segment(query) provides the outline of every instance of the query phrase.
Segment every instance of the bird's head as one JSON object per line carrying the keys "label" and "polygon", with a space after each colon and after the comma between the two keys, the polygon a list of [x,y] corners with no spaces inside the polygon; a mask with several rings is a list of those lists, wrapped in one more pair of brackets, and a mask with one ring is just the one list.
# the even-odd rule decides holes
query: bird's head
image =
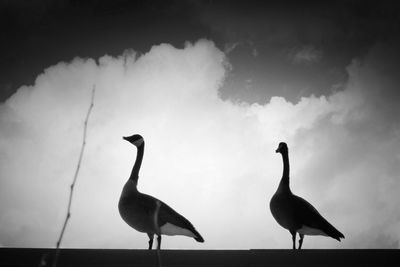
{"label": "bird's head", "polygon": [[124,140],[128,141],[137,147],[138,147],[144,143],[144,140],[142,136],[138,134],[134,134],[134,135],[127,137],[123,137]]}
{"label": "bird's head", "polygon": [[282,153],[280,154],[286,153],[288,152],[288,148],[286,143],[284,142],[280,142],[278,148],[276,149],[276,153]]}

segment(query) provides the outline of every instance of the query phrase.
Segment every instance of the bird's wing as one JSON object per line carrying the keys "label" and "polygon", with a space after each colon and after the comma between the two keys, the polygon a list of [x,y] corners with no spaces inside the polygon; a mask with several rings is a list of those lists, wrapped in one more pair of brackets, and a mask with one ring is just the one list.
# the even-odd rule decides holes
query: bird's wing
{"label": "bird's wing", "polygon": [[295,215],[300,222],[304,225],[310,227],[322,230],[324,232],[328,235],[340,241],[340,238],[344,238],[344,235],[341,233],[324,218],[311,204],[302,198],[295,195],[293,195],[294,199],[295,207]]}
{"label": "bird's wing", "polygon": [[163,202],[160,201],[161,205],[159,209],[159,225],[162,226],[167,223],[169,223],[182,228],[187,229],[196,235],[196,240],[203,242],[203,239],[191,223],[191,222],[177,212],[169,206]]}
{"label": "bird's wing", "polygon": [[163,202],[160,201],[161,204],[159,212],[159,223],[162,227],[165,223],[169,223],[173,224],[182,228],[185,228],[189,230],[194,229],[193,225],[185,218],[169,206]]}
{"label": "bird's wing", "polygon": [[160,228],[166,224],[169,223],[178,227],[186,229],[192,232],[196,236],[195,239],[200,242],[204,242],[204,240],[194,227],[188,220],[162,201],[152,196],[145,194],[141,194],[141,198],[134,200],[141,203],[140,204],[141,207],[148,211],[148,216],[154,216],[155,213],[158,213],[158,224]]}

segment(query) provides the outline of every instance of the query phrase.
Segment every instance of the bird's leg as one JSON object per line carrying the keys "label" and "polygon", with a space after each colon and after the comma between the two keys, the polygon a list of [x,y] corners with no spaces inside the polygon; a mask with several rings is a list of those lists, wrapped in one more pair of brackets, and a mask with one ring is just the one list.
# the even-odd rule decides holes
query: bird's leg
{"label": "bird's leg", "polygon": [[299,245],[298,249],[301,249],[303,243],[304,235],[305,234],[299,234],[300,237],[299,241]]}
{"label": "bird's leg", "polygon": [[149,240],[148,244],[149,242],[149,248],[147,249],[151,250],[152,248],[154,236],[154,234],[152,234],[148,233]]}
{"label": "bird's leg", "polygon": [[295,245],[296,237],[296,231],[290,231],[290,232],[292,235],[293,249],[296,249]]}
{"label": "bird's leg", "polygon": [[161,234],[157,236],[157,243],[158,241],[157,249],[160,250],[161,246]]}

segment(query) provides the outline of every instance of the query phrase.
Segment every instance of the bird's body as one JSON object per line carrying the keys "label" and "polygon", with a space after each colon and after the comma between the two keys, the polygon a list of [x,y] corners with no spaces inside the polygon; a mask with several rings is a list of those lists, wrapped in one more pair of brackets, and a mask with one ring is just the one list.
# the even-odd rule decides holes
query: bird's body
{"label": "bird's body", "polygon": [[311,204],[302,198],[295,195],[291,192],[289,185],[289,165],[288,150],[285,143],[280,143],[279,147],[276,152],[282,153],[284,168],[282,179],[276,192],[273,196],[270,202],[270,209],[273,216],[278,223],[284,228],[290,231],[292,235],[293,247],[295,250],[295,241],[296,233],[299,233],[300,236],[299,245],[300,250],[303,241],[304,235],[319,235],[328,236],[340,241],[340,238],[344,238],[344,235],[341,233],[324,218],[320,214]]}
{"label": "bird's body", "polygon": [[137,189],[138,174],[142,159],[144,150],[144,142],[141,136],[135,135],[130,137],[124,138],[138,147],[138,154],[130,177],[124,186],[120,198],[118,206],[121,217],[131,227],[140,232],[147,233],[150,239],[149,242],[149,249],[151,249],[154,235],[158,235],[158,248],[160,248],[161,239],[161,235],[182,235],[192,237],[199,242],[204,242],[204,240],[189,221],[166,204],[163,202],[149,195],[141,193]]}

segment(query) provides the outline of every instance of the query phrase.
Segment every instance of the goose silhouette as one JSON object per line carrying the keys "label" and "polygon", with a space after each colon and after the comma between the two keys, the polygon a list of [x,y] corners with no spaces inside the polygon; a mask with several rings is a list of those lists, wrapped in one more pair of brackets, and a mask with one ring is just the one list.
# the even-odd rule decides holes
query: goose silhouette
{"label": "goose silhouette", "polygon": [[137,147],[137,155],[130,177],[123,187],[118,206],[120,215],[127,224],[139,232],[147,233],[149,240],[149,245],[148,249],[152,249],[154,235],[157,235],[158,244],[157,249],[161,249],[161,235],[180,235],[192,237],[199,242],[204,242],[204,240],[191,223],[185,218],[163,202],[149,195],[141,193],[137,190],[138,176],[142,161],[144,152],[144,140],[142,136],[136,134],[131,136],[122,138]]}
{"label": "goose silhouette", "polygon": [[320,214],[311,204],[302,198],[295,195],[291,192],[289,185],[289,163],[288,148],[286,143],[281,142],[276,152],[281,153],[283,160],[283,175],[277,190],[271,199],[270,204],[270,209],[273,216],[278,223],[284,228],[288,230],[292,234],[293,249],[296,249],[295,243],[296,241],[296,232],[300,236],[298,249],[301,249],[304,237],[304,235],[319,235],[328,236],[340,241],[340,238],[344,238],[344,235],[340,232],[325,219]]}

